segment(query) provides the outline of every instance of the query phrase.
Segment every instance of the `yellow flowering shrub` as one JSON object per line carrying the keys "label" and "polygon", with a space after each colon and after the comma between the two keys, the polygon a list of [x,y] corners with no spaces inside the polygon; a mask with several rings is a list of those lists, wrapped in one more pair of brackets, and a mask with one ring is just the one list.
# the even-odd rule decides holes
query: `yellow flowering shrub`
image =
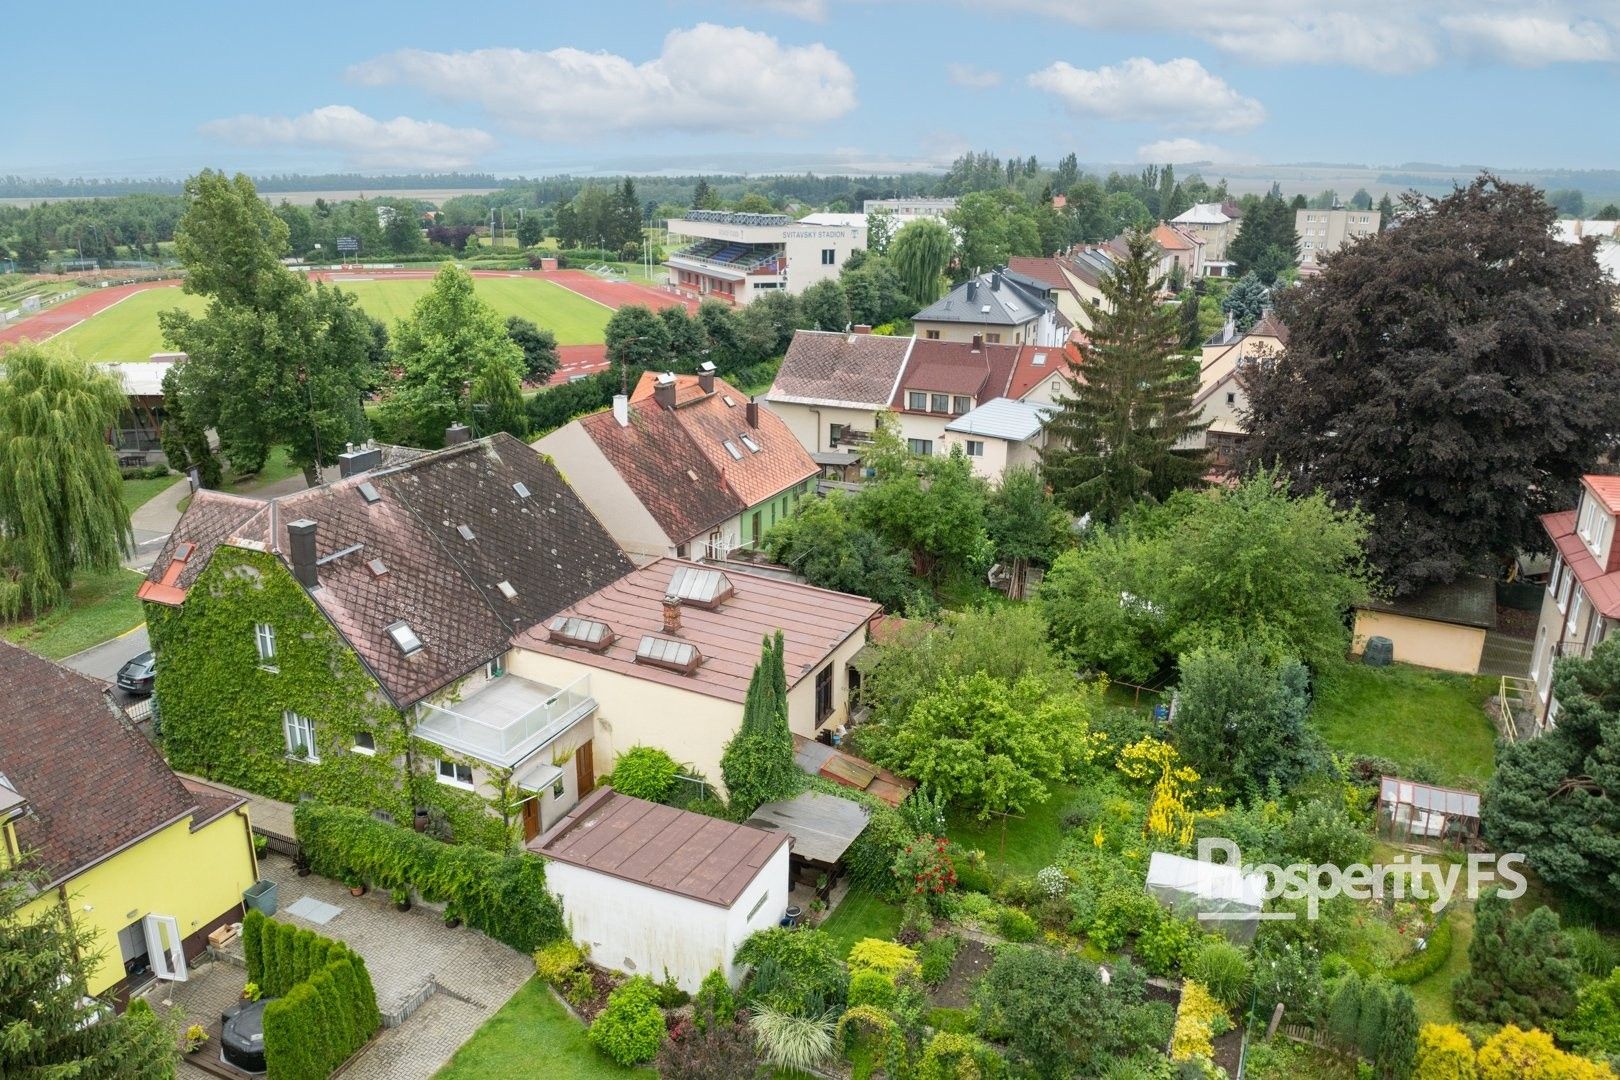
{"label": "yellow flowering shrub", "polygon": [[1182,992],[1173,1030],[1170,1052],[1171,1060],[1175,1062],[1192,1061],[1211,1058],[1213,1054],[1213,1033],[1216,1019],[1225,1015],[1225,1010],[1202,984],[1190,979],[1183,983]]}

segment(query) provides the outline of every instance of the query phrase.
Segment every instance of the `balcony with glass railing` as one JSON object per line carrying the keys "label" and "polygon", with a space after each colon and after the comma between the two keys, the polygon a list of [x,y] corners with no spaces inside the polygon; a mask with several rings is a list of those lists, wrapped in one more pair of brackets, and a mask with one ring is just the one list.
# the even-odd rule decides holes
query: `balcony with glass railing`
{"label": "balcony with glass railing", "polygon": [[433,743],[499,767],[511,767],[590,717],[598,705],[590,693],[589,676],[583,676],[561,689],[508,674],[491,681],[460,701],[421,705],[414,734]]}

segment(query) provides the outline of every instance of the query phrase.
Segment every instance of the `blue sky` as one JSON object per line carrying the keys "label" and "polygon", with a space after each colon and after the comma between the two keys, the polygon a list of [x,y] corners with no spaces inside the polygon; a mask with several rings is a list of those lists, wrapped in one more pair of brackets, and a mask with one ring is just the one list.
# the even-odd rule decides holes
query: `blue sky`
{"label": "blue sky", "polygon": [[1073,149],[1084,162],[1178,161],[1490,164],[1500,166],[1620,168],[1620,142],[1605,130],[1620,90],[1620,6],[1612,0],[1237,0],[620,0],[614,3],[371,4],[290,0],[226,18],[227,4],[194,2],[96,3],[8,26],[7,118],[0,130],[0,173],[111,176],[183,175],[205,165],[251,171],[476,169],[500,172],[858,170],[942,164],[968,148],[1053,159]]}

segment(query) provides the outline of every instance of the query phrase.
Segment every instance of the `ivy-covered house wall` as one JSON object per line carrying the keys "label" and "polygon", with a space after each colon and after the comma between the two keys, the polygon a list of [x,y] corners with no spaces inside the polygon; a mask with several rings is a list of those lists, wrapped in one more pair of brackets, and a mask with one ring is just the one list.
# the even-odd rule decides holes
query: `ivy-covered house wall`
{"label": "ivy-covered house wall", "polygon": [[[389,703],[378,684],[280,559],[266,552],[221,544],[178,607],[147,603],[148,632],[158,659],[155,690],[162,746],[173,767],[291,803],[305,796],[364,809],[385,811],[407,826],[417,805],[438,809],[453,839],[499,851],[511,848],[511,822],[479,794],[439,784],[431,772],[441,749],[411,738],[408,719]],[[290,753],[283,717],[289,711],[311,720],[315,744],[304,757]],[[274,627],[274,660],[261,662],[256,636],[258,623]],[[370,733],[373,753],[355,750],[360,734]]]}

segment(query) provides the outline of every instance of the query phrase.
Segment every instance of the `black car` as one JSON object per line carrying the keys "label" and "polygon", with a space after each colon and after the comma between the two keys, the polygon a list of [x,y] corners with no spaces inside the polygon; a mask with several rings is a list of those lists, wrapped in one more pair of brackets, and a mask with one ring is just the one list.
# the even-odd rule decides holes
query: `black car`
{"label": "black car", "polygon": [[129,660],[117,673],[116,680],[118,688],[134,696],[144,697],[152,694],[154,686],[155,668],[154,653],[148,650]]}

